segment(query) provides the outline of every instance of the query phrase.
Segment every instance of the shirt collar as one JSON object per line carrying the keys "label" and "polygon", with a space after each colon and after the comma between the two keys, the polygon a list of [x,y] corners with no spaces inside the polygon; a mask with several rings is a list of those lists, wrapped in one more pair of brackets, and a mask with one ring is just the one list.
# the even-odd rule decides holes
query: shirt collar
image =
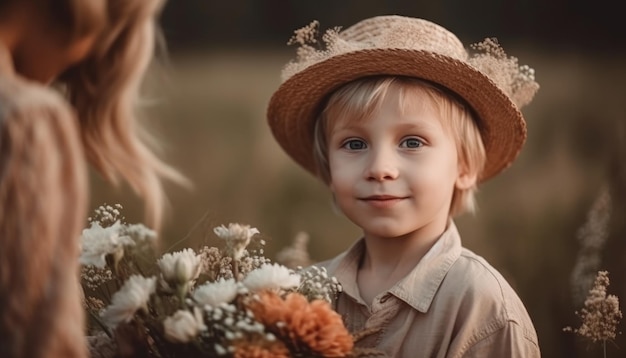
{"label": "shirt collar", "polygon": [[[411,306],[418,311],[426,313],[447,273],[460,256],[462,249],[460,236],[454,223],[450,221],[448,227],[436,242],[409,274],[394,285],[388,292]],[[365,244],[364,239],[360,239],[354,244],[340,257],[335,270],[335,276],[341,284],[344,292],[362,303],[357,284],[357,271],[365,250]]]}
{"label": "shirt collar", "polygon": [[341,284],[342,286],[342,291],[347,294],[360,303],[364,303],[360,297],[359,289],[357,283],[357,272],[365,252],[365,243],[364,239],[361,239],[356,242],[342,255],[338,257],[334,260],[337,264],[334,275]]}

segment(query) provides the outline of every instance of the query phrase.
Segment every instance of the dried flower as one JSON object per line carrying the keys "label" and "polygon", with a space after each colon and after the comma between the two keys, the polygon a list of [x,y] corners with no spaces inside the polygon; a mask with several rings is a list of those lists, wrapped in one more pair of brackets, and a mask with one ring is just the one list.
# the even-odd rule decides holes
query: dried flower
{"label": "dried flower", "polygon": [[124,227],[124,231],[125,235],[129,236],[135,240],[135,242],[154,241],[156,238],[156,232],[142,224],[129,224]]}
{"label": "dried flower", "polygon": [[184,285],[196,279],[200,273],[201,265],[200,256],[197,255],[193,249],[188,248],[178,252],[164,254],[158,261],[158,265],[165,281],[170,285],[175,287]]}
{"label": "dried flower", "polygon": [[594,342],[600,341],[604,343],[615,338],[617,325],[622,317],[622,313],[619,307],[619,301],[617,296],[613,295],[607,295],[607,288],[609,284],[608,271],[599,271],[596,277],[594,284],[589,293],[580,312],[575,313],[581,318],[582,322],[580,327],[576,329],[569,327],[564,328],[565,331],[571,331]]}
{"label": "dried flower", "polygon": [[166,318],[163,323],[164,327],[165,337],[172,342],[183,343],[187,343],[193,339],[202,331],[208,329],[204,323],[201,311],[198,307],[194,307],[193,314],[186,310],[177,310],[174,315]]}
{"label": "dried flower", "polygon": [[134,241],[129,236],[120,236],[121,223],[118,221],[112,225],[107,227],[102,227],[99,222],[94,221],[89,228],[83,230],[81,238],[82,246],[79,260],[82,265],[91,265],[99,268],[103,268],[107,265],[106,258],[107,255],[117,255],[118,261],[123,252],[124,245],[134,245]]}
{"label": "dried flower", "polygon": [[118,292],[113,295],[111,304],[101,315],[104,323],[111,327],[115,327],[121,322],[129,322],[137,311],[146,307],[150,295],[155,292],[156,286],[156,277],[146,278],[139,275],[131,275]]}
{"label": "dried flower", "polygon": [[329,303],[321,300],[310,302],[303,296],[299,294],[288,294],[284,299],[274,292],[266,291],[259,294],[257,300],[251,303],[250,307],[257,319],[268,327],[278,336],[285,336],[290,338],[292,344],[296,347],[304,347],[309,351],[304,353],[311,353],[328,357],[342,357],[348,355],[353,348],[354,344],[352,337],[343,325],[342,318],[337,312],[333,311]]}
{"label": "dried flower", "polygon": [[115,204],[112,206],[105,203],[94,210],[94,216],[87,219],[90,222],[98,222],[103,227],[112,226],[116,221],[123,222],[125,217],[122,216],[121,211],[123,208],[121,204]]}
{"label": "dried flower", "polygon": [[98,312],[105,308],[105,303],[100,299],[93,297],[85,297],[83,304],[84,304],[85,308],[93,312]]}
{"label": "dried flower", "polygon": [[223,303],[229,303],[233,301],[237,294],[242,292],[242,286],[233,279],[223,280],[225,279],[221,279],[214,282],[208,282],[196,288],[192,294],[194,301],[201,305],[218,306]]}
{"label": "dried flower", "polygon": [[249,310],[242,310],[237,305],[224,303],[216,307],[205,307],[214,329],[219,329],[226,334],[223,335],[228,339],[232,341],[243,338],[245,333],[252,333],[261,335],[265,333],[264,326],[258,322]]}
{"label": "dried flower", "polygon": [[330,303],[342,289],[341,286],[335,277],[329,277],[325,267],[312,266],[306,269],[302,269],[298,272],[301,276],[301,282],[297,291],[307,297],[309,301],[320,299]]}
{"label": "dried flower", "polygon": [[84,285],[90,289],[97,289],[100,285],[104,284],[109,281],[113,278],[113,274],[111,270],[107,267],[101,268],[95,266],[89,265],[85,265],[81,267],[81,279]]}
{"label": "dried flower", "polygon": [[304,45],[308,43],[317,43],[318,30],[319,26],[319,21],[315,20],[308,25],[294,31],[294,35],[290,39],[287,44],[291,45],[295,44]]}
{"label": "dried flower", "polygon": [[[215,232],[224,240],[224,248],[204,247],[197,252],[189,248],[173,253],[167,253],[158,258],[150,247],[155,233],[139,224],[129,225],[120,221],[121,213],[113,206],[100,207],[91,224],[95,230],[83,238],[92,241],[94,247],[105,247],[115,240],[122,240],[124,257],[112,267],[82,266],[81,276],[85,294],[84,305],[91,315],[88,332],[93,333],[103,330],[109,336],[123,337],[123,341],[132,345],[137,355],[161,357],[189,356],[261,357],[347,356],[353,342],[340,317],[332,310],[327,301],[342,288],[325,270],[314,267],[297,272],[275,263],[263,256],[263,240],[257,240],[261,247],[246,248],[259,230],[235,223],[215,228]],[[148,278],[143,276],[148,272],[155,272],[161,275]],[[262,300],[266,295],[274,295],[272,299]],[[124,349],[117,339],[119,353]],[[111,263],[106,253],[104,261]]]}
{"label": "dried flower", "polygon": [[495,38],[487,38],[481,42],[469,46],[476,52],[469,58],[468,62],[492,79],[498,86],[502,90],[506,93],[517,106],[521,108],[531,102],[539,87],[535,81],[534,70],[526,65],[520,66],[516,57],[509,57]]}
{"label": "dried flower", "polygon": [[255,234],[259,234],[258,230],[247,225],[243,225],[234,223],[230,223],[227,228],[222,225],[213,229],[215,234],[226,242],[226,248],[228,255],[232,257],[235,260],[239,260],[243,255],[245,249],[250,242],[250,240]]}
{"label": "dried flower", "polygon": [[286,290],[297,287],[300,283],[300,275],[294,273],[286,267],[278,264],[266,264],[249,273],[243,281],[244,286],[252,292],[257,292],[263,290]]}
{"label": "dried flower", "polygon": [[272,264],[271,260],[262,256],[255,256],[257,255],[250,256],[248,252],[246,252],[239,262],[239,271],[241,275],[246,275],[255,270],[260,268],[266,264]]}
{"label": "dried flower", "polygon": [[281,75],[281,79],[285,81],[296,73],[311,65],[324,60],[332,56],[351,51],[366,48],[366,45],[351,41],[346,41],[340,37],[341,27],[336,27],[326,30],[322,36],[321,41],[319,39],[319,21],[315,20],[308,25],[294,31],[294,35],[290,39],[287,44],[290,45],[299,45],[295,59],[289,62],[283,69]]}
{"label": "dried flower", "polygon": [[289,358],[290,356],[289,351],[285,345],[280,341],[275,340],[271,341],[257,339],[253,341],[245,340],[238,341],[233,343],[234,349],[233,358]]}

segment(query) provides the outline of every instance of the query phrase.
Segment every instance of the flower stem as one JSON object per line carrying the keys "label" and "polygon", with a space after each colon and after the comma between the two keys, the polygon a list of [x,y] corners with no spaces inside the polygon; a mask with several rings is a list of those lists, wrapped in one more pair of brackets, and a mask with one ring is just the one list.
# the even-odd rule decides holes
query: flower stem
{"label": "flower stem", "polygon": [[188,287],[189,283],[184,283],[186,284],[180,285],[177,288],[177,295],[179,306],[181,309],[185,307],[185,298],[187,294],[188,290]]}
{"label": "flower stem", "polygon": [[113,337],[112,333],[111,333],[106,325],[100,320],[98,316],[94,314],[91,310],[88,309],[86,310],[89,315],[96,323],[108,337],[112,339]]}
{"label": "flower stem", "polygon": [[235,260],[233,257],[232,261],[232,265],[233,277],[236,282],[240,281],[239,279],[239,275],[238,260]]}

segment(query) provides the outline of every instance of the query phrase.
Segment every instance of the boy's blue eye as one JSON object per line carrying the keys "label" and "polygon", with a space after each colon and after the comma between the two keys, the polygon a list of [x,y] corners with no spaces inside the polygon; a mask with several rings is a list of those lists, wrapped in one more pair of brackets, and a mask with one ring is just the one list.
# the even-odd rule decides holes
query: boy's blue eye
{"label": "boy's blue eye", "polygon": [[367,147],[365,143],[361,140],[352,139],[354,140],[350,140],[344,143],[343,147],[350,150],[361,150],[366,148]]}
{"label": "boy's blue eye", "polygon": [[416,138],[406,138],[401,144],[402,147],[409,148],[418,148],[422,146],[423,146],[423,142],[420,139]]}

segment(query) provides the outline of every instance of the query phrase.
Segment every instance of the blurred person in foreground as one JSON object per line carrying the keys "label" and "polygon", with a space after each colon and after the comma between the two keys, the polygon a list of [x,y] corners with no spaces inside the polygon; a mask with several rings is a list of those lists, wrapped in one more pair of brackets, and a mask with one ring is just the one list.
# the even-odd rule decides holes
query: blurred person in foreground
{"label": "blurred person in foreground", "polygon": [[183,182],[183,178],[173,169],[159,160],[140,138],[140,128],[135,111],[140,85],[153,55],[155,35],[155,19],[162,6],[162,0],[0,0],[0,357],[84,357],[88,356],[79,282],[79,236],[86,222],[88,198],[88,163],[110,182],[116,184],[122,179],[128,183],[146,203],[148,223],[157,229],[161,219],[164,199],[161,181],[165,178]]}
{"label": "blurred person in foreground", "polygon": [[508,57],[493,38],[473,46],[471,55],[454,34],[434,23],[421,19],[398,16],[381,16],[364,20],[344,30],[330,29],[323,36],[324,45],[316,43],[318,22],[297,31],[290,42],[299,44],[298,56],[283,69],[283,82],[271,98],[268,109],[268,121],[276,140],[296,162],[328,185],[336,205],[350,220],[362,229],[363,236],[346,251],[321,265],[339,280],[344,290],[333,303],[351,331],[370,333],[358,345],[382,350],[391,357],[540,357],[536,330],[523,303],[502,275],[481,257],[463,247],[453,217],[474,209],[474,194],[479,184],[493,177],[513,163],[526,139],[525,121],[519,109],[530,102],[538,88],[532,69],[518,64],[516,58]]}

